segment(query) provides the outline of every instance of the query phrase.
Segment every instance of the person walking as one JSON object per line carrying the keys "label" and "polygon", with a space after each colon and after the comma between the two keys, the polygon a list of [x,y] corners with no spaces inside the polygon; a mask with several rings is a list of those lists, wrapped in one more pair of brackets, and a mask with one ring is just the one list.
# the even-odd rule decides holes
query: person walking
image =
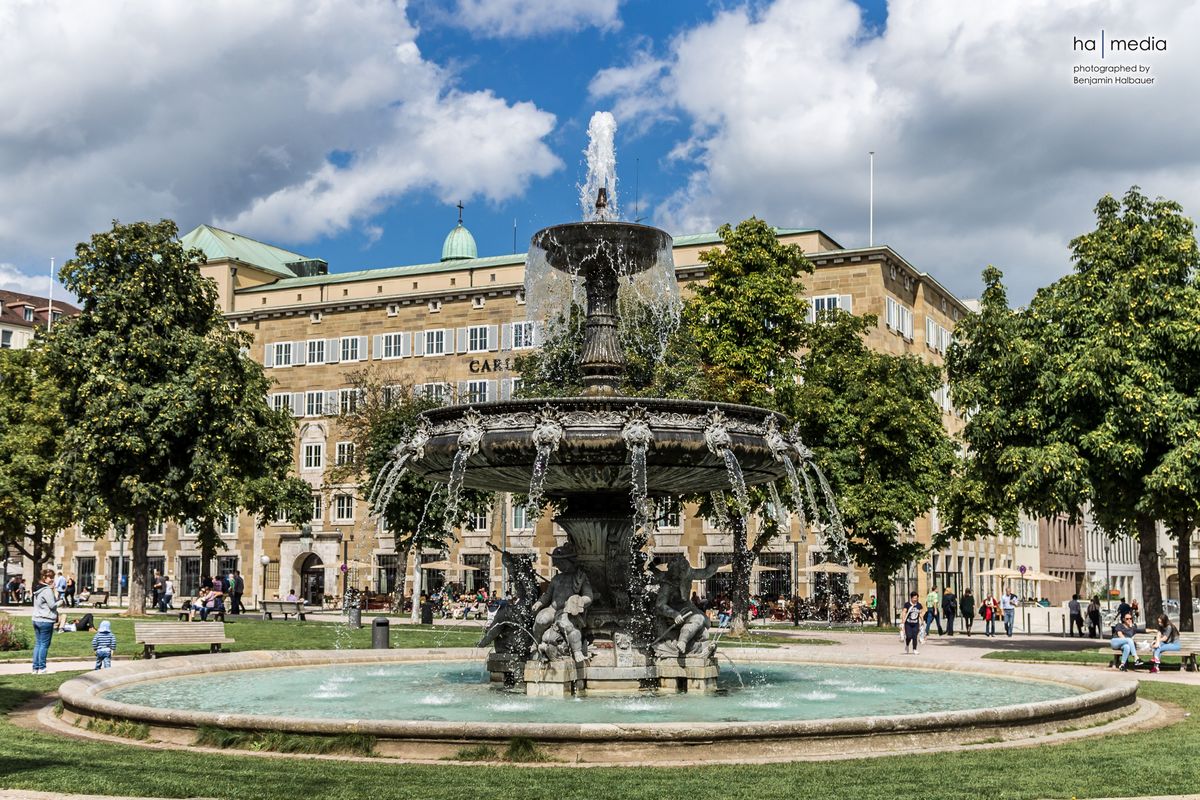
{"label": "person walking", "polygon": [[1088,627],[1089,630],[1088,634],[1090,638],[1099,638],[1101,626],[1101,609],[1100,600],[1098,595],[1094,595],[1087,607]]}
{"label": "person walking", "polygon": [[160,603],[163,591],[163,580],[158,570],[154,570],[152,577],[151,584],[152,593],[151,604],[153,608],[161,608]]}
{"label": "person walking", "polygon": [[1152,646],[1151,673],[1158,673],[1160,669],[1160,657],[1162,652],[1178,652],[1181,648],[1178,629],[1164,613],[1157,616],[1158,632]]}
{"label": "person walking", "polygon": [[918,593],[914,591],[910,595],[909,601],[904,606],[902,634],[905,644],[905,654],[911,652],[915,655],[918,651],[921,630],[922,612],[923,608],[920,602]]}
{"label": "person walking", "polygon": [[46,568],[41,572],[41,580],[34,594],[32,622],[35,636],[35,643],[32,655],[32,666],[33,674],[46,674],[46,660],[52,637],[58,618],[59,597],[54,588],[55,570]]}
{"label": "person walking", "polygon": [[1070,636],[1074,639],[1076,627],[1078,627],[1079,637],[1083,638],[1083,616],[1078,594],[1073,594],[1072,598],[1068,603],[1068,609],[1070,616]]}
{"label": "person walking", "polygon": [[99,623],[99,628],[92,641],[92,645],[96,658],[94,670],[106,669],[111,667],[111,660],[116,648],[116,637],[111,631],[111,624],[107,619]]}
{"label": "person walking", "polygon": [[231,613],[240,615],[246,612],[242,599],[244,594],[245,586],[244,579],[239,570],[235,570],[232,575],[231,599],[232,605]]}
{"label": "person walking", "polygon": [[169,575],[164,578],[162,594],[159,600],[159,610],[164,613],[170,610],[173,598],[174,588],[173,583]]}
{"label": "person walking", "polygon": [[53,583],[53,587],[56,599],[61,603],[64,602],[67,588],[67,577],[61,572],[59,572]]}
{"label": "person walking", "polygon": [[1012,638],[1015,622],[1015,612],[1020,602],[1014,593],[1010,592],[1002,592],[1000,600],[1000,609],[1002,614],[1005,631],[1008,637]]}
{"label": "person walking", "polygon": [[954,624],[958,611],[958,597],[951,587],[947,586],[941,600],[942,610],[946,623],[946,636],[954,636]]}
{"label": "person walking", "polygon": [[1135,629],[1132,612],[1125,614],[1119,623],[1113,626],[1113,637],[1110,642],[1112,649],[1121,651],[1119,670],[1126,671],[1129,658],[1134,658],[1134,668],[1142,664],[1136,653],[1136,644],[1134,639]]}
{"label": "person walking", "polygon": [[939,612],[940,602],[940,594],[936,587],[932,587],[926,597],[925,608],[925,635],[929,635],[932,624],[936,623],[939,636],[944,635]]}
{"label": "person walking", "polygon": [[959,602],[959,608],[961,615],[962,625],[967,636],[971,636],[974,616],[975,612],[975,599],[971,590],[968,586]]}
{"label": "person walking", "polygon": [[75,597],[76,585],[75,577],[71,575],[66,577],[63,593],[63,600],[67,606],[72,607],[76,605]]}
{"label": "person walking", "polygon": [[999,614],[999,609],[998,602],[994,595],[990,595],[985,599],[983,613],[985,636],[994,638],[995,632],[996,619]]}

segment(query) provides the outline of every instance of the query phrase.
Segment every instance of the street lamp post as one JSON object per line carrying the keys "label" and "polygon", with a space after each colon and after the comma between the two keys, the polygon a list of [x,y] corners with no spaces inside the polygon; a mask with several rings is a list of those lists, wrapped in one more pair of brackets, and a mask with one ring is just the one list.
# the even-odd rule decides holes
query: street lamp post
{"label": "street lamp post", "polygon": [[261,588],[260,595],[261,593],[260,609],[263,615],[263,620],[266,621],[265,600],[268,566],[271,561],[270,557],[264,554],[259,558],[263,568]]}
{"label": "street lamp post", "polygon": [[1111,581],[1109,561],[1110,547],[1110,542],[1106,539],[1104,543],[1106,582],[1105,586],[1106,600],[1108,611],[1111,612]]}

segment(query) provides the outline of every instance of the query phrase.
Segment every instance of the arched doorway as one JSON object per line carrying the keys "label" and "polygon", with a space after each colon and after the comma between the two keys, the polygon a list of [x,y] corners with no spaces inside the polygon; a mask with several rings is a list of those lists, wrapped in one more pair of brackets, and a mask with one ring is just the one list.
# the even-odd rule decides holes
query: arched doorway
{"label": "arched doorway", "polygon": [[301,585],[300,596],[307,605],[323,606],[325,591],[325,569],[321,558],[315,553],[309,553],[305,558],[300,569]]}

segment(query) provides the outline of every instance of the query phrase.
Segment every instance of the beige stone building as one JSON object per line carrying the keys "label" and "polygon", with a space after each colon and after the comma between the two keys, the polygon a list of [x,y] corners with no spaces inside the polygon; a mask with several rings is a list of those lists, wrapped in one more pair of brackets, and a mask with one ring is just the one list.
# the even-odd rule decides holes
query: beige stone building
{"label": "beige stone building", "polygon": [[[458,403],[506,399],[515,387],[514,357],[538,345],[539,325],[528,317],[524,294],[524,255],[477,257],[474,239],[460,222],[446,238],[440,260],[422,264],[330,274],[324,262],[204,225],[185,235],[184,244],[202,249],[209,259],[202,271],[218,284],[221,305],[230,325],[254,335],[250,356],[262,362],[275,384],[269,402],[291,411],[297,422],[296,473],[313,485],[313,539],[302,542],[298,526],[284,522],[259,527],[246,515],[230,518],[222,535],[229,548],[213,565],[201,565],[196,540],[185,527],[166,521],[151,538],[152,564],[176,577],[176,596],[190,596],[203,574],[240,568],[247,580],[247,600],[295,591],[310,600],[339,595],[344,581],[379,592],[393,591],[402,573],[413,574],[412,565],[397,564],[391,536],[369,517],[358,486],[330,481],[330,466],[349,456],[350,441],[339,426],[339,415],[358,402],[349,375],[365,366],[388,370],[396,382]],[[968,307],[886,245],[848,250],[819,230],[779,230],[780,240],[799,245],[817,268],[803,289],[816,310],[835,308],[879,317],[868,338],[872,346],[893,353],[912,353],[939,365],[955,325]],[[424,562],[446,558],[476,569],[457,574],[423,570],[423,582],[447,580],[500,587],[503,578],[500,560],[493,557],[486,543],[537,553],[544,574],[549,574],[548,552],[563,535],[549,519],[531,520],[507,499],[467,527],[448,552],[422,552]],[[1007,539],[959,544],[897,575],[897,596],[911,587],[923,592],[931,579],[985,587],[977,574],[988,567],[1013,564],[1014,545]],[[777,569],[756,574],[757,589],[765,595],[811,592],[820,578],[807,569],[822,558],[822,543],[812,531],[795,530],[771,544],[761,561]],[[689,508],[664,513],[653,544],[656,554],[684,552],[695,565],[727,559],[731,542]],[[118,540],[87,541],[69,534],[60,546],[60,563],[81,580],[112,587],[118,566]],[[700,252],[720,242],[712,233],[675,237],[674,259],[681,284],[705,279]],[[926,543],[939,523],[936,514],[915,521],[907,535]],[[962,425],[944,389],[936,397],[951,431]],[[851,577],[852,591],[869,595],[874,589],[863,571]],[[722,591],[720,574],[703,589],[709,593]]]}

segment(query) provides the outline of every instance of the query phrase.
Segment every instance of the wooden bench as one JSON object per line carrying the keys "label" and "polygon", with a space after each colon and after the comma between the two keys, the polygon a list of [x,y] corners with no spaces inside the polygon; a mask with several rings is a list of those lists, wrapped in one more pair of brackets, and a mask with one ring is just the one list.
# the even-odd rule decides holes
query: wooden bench
{"label": "wooden bench", "polygon": [[109,592],[105,591],[95,591],[88,595],[87,600],[81,601],[90,604],[95,608],[104,607],[108,607]]}
{"label": "wooden bench", "polygon": [[303,601],[269,600],[263,602],[263,613],[267,619],[273,619],[273,615],[278,614],[282,615],[286,621],[289,616],[296,616],[300,621],[305,621],[305,607]]}
{"label": "wooden bench", "polygon": [[225,636],[223,622],[194,622],[192,623],[135,623],[135,641],[144,645],[144,658],[156,658],[155,647],[161,645],[208,644],[212,653],[220,652],[222,645],[236,641]]}
{"label": "wooden bench", "polygon": [[[191,613],[191,605],[194,598],[183,600],[177,614],[179,621],[184,622],[188,620]],[[209,620],[225,622],[225,610],[223,604],[220,607],[210,610],[207,616]]]}
{"label": "wooden bench", "polygon": [[[1180,645],[1180,651],[1164,652],[1161,657],[1164,660],[1170,658],[1179,658],[1183,669],[1190,672],[1197,671],[1197,659],[1200,654],[1200,633],[1184,633],[1180,632],[1178,641]],[[1120,662],[1121,652],[1110,647],[1102,648],[1100,652],[1112,653],[1112,658],[1109,667],[1118,667]],[[1145,651],[1146,655],[1145,664],[1149,659],[1149,652],[1138,649],[1138,659]],[[1153,637],[1158,631],[1149,630],[1150,641],[1153,641]]]}

